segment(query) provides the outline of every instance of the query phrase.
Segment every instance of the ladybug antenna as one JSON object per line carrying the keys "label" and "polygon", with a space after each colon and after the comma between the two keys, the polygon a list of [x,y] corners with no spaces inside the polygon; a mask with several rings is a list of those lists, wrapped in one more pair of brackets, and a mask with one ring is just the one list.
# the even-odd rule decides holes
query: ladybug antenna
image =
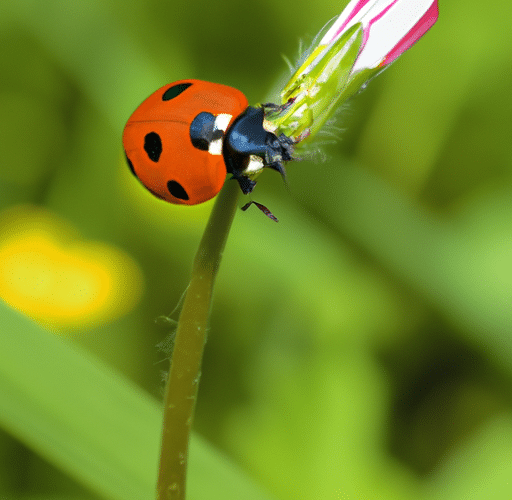
{"label": "ladybug antenna", "polygon": [[253,204],[257,206],[265,215],[276,222],[278,222],[278,220],[270,210],[265,206],[264,205],[254,201],[250,201],[241,208],[241,210],[245,211]]}

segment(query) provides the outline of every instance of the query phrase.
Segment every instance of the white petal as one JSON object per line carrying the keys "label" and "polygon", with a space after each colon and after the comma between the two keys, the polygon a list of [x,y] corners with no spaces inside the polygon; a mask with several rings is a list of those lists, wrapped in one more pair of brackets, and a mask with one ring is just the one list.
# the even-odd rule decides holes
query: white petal
{"label": "white petal", "polygon": [[395,0],[351,0],[347,5],[336,21],[322,39],[319,45],[328,44],[338,37],[341,33],[355,24],[362,21],[369,12],[373,10],[373,15],[370,17],[375,17],[379,11],[383,10]]}
{"label": "white petal", "polygon": [[[387,10],[384,15],[371,24],[367,40],[360,55],[356,61],[353,70],[355,72],[361,69],[377,67],[399,42],[403,38],[407,35],[430,7],[433,3],[433,0],[399,0]],[[384,3],[383,0],[375,3]],[[368,23],[368,18],[363,21]],[[372,14],[375,14],[372,8]]]}

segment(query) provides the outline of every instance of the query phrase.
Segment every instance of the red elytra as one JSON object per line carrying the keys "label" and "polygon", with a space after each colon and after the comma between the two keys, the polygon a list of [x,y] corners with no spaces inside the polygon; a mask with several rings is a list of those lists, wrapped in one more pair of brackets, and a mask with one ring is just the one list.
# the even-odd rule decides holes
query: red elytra
{"label": "red elytra", "polygon": [[128,120],[123,133],[123,143],[129,166],[134,174],[148,190],[158,197],[172,203],[192,205],[204,202],[215,196],[223,185],[227,172],[222,150],[222,141],[227,130],[236,118],[248,108],[248,102],[243,93],[233,87],[192,79],[170,83],[162,87],[146,99],[135,111]]}

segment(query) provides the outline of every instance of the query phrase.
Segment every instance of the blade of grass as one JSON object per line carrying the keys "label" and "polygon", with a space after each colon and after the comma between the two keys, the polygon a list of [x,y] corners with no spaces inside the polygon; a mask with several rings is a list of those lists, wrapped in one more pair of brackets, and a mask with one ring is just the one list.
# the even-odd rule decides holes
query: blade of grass
{"label": "blade of grass", "polygon": [[[154,498],[161,419],[161,405],[135,385],[76,345],[50,333],[16,312],[0,301],[0,425],[23,443],[84,485],[104,498],[111,500],[137,500]],[[269,500],[238,468],[196,436],[192,436],[192,449],[188,485],[191,499],[226,499]]]}
{"label": "blade of grass", "polygon": [[326,191],[322,185],[304,181],[303,195],[314,214],[318,206],[329,207],[328,218],[331,224],[349,237],[384,267],[423,296],[452,322],[480,349],[485,348],[503,368],[512,374],[512,313],[511,300],[512,276],[509,222],[512,214],[511,189],[505,183],[502,189],[490,191],[488,197],[475,200],[475,206],[468,205],[463,216],[449,220],[436,217],[399,194],[389,185],[359,166],[347,162],[341,167],[329,171],[329,180],[336,189]]}

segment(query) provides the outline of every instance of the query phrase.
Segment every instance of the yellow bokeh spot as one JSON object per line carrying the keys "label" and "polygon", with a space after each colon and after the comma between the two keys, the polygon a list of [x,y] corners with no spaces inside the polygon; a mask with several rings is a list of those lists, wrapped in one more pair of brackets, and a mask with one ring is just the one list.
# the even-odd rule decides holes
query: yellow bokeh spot
{"label": "yellow bokeh spot", "polygon": [[116,318],[130,310],[140,298],[142,287],[141,272],[132,258],[118,248],[104,243],[83,241],[72,227],[49,212],[39,208],[24,206],[9,209],[0,214],[0,297],[12,307],[45,325],[60,329],[71,329],[97,325]]}

